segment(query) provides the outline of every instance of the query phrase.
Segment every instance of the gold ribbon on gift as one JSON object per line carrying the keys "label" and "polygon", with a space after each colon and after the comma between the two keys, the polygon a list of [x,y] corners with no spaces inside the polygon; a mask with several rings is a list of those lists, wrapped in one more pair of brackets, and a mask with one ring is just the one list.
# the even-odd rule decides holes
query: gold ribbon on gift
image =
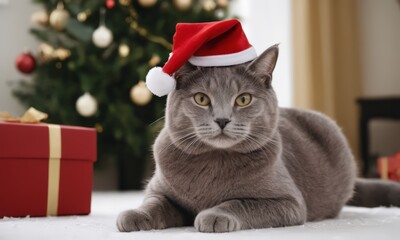
{"label": "gold ribbon on gift", "polygon": [[[46,216],[53,216],[57,215],[58,211],[59,190],[60,176],[60,171],[61,151],[62,147],[61,140],[61,126],[52,124],[47,124],[49,132],[49,157],[48,180],[48,188],[47,205]],[[9,113],[5,112],[0,114],[4,121],[8,122],[23,123],[38,123],[45,119],[49,116],[45,113],[41,112],[31,106],[24,114],[22,118],[13,118]]]}
{"label": "gold ribbon on gift", "polygon": [[381,179],[386,179],[387,181],[388,177],[388,158],[386,157],[382,158],[380,160],[381,167],[381,171],[380,176],[381,174]]}
{"label": "gold ribbon on gift", "polygon": [[48,187],[47,210],[47,216],[53,216],[57,215],[58,211],[59,186],[60,178],[60,172],[61,150],[62,146],[61,141],[61,127],[58,125],[48,124],[49,134],[49,157],[48,180]]}

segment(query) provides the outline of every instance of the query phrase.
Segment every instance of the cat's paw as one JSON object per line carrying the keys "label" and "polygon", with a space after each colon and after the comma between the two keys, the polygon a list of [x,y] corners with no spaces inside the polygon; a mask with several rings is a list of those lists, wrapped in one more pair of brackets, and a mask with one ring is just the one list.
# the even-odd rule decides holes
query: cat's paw
{"label": "cat's paw", "polygon": [[117,219],[117,226],[119,231],[124,232],[138,231],[145,230],[158,229],[162,227],[158,225],[160,224],[155,224],[154,220],[151,216],[144,212],[139,210],[128,210],[121,213],[120,214]]}
{"label": "cat's paw", "polygon": [[194,225],[196,229],[200,232],[229,232],[236,231],[241,229],[241,224],[238,218],[228,213],[217,211],[213,209],[208,209],[199,213],[196,218]]}

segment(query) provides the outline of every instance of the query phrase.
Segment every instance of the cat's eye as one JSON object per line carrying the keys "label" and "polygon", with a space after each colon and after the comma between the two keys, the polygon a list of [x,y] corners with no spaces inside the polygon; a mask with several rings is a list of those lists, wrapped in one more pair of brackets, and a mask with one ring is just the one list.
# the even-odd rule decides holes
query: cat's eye
{"label": "cat's eye", "polygon": [[237,99],[235,101],[236,105],[240,107],[244,107],[250,104],[252,100],[252,96],[248,93],[244,93],[240,95],[236,98]]}
{"label": "cat's eye", "polygon": [[194,95],[194,99],[197,104],[201,106],[208,106],[210,103],[210,99],[206,94],[202,93],[197,93]]}

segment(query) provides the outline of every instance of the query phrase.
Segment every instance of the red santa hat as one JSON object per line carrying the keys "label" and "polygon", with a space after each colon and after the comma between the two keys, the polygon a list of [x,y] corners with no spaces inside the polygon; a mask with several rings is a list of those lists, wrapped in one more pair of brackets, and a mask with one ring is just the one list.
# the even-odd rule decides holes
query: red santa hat
{"label": "red santa hat", "polygon": [[149,90],[154,94],[158,96],[162,96],[166,95],[174,89],[176,84],[173,74],[187,61],[196,66],[206,67],[225,66],[235,65],[251,61],[257,57],[255,50],[248,41],[239,21],[235,19],[221,21],[201,23],[177,23],[176,30],[173,40],[173,49],[168,60],[163,67],[155,67],[150,70],[146,77],[146,83]]}

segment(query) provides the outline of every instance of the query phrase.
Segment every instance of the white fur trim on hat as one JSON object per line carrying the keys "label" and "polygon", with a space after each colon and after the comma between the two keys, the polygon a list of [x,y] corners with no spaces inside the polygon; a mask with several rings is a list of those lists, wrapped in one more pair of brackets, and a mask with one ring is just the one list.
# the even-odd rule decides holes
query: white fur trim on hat
{"label": "white fur trim on hat", "polygon": [[166,95],[175,89],[176,84],[176,80],[168,74],[164,72],[163,71],[161,67],[155,67],[151,69],[150,70],[146,77],[146,84],[149,90],[155,95],[160,97]]}
{"label": "white fur trim on hat", "polygon": [[202,56],[193,56],[188,60],[192,65],[204,67],[219,66],[228,66],[241,64],[255,59],[258,56],[255,50],[252,46],[242,51],[236,53],[220,55]]}

